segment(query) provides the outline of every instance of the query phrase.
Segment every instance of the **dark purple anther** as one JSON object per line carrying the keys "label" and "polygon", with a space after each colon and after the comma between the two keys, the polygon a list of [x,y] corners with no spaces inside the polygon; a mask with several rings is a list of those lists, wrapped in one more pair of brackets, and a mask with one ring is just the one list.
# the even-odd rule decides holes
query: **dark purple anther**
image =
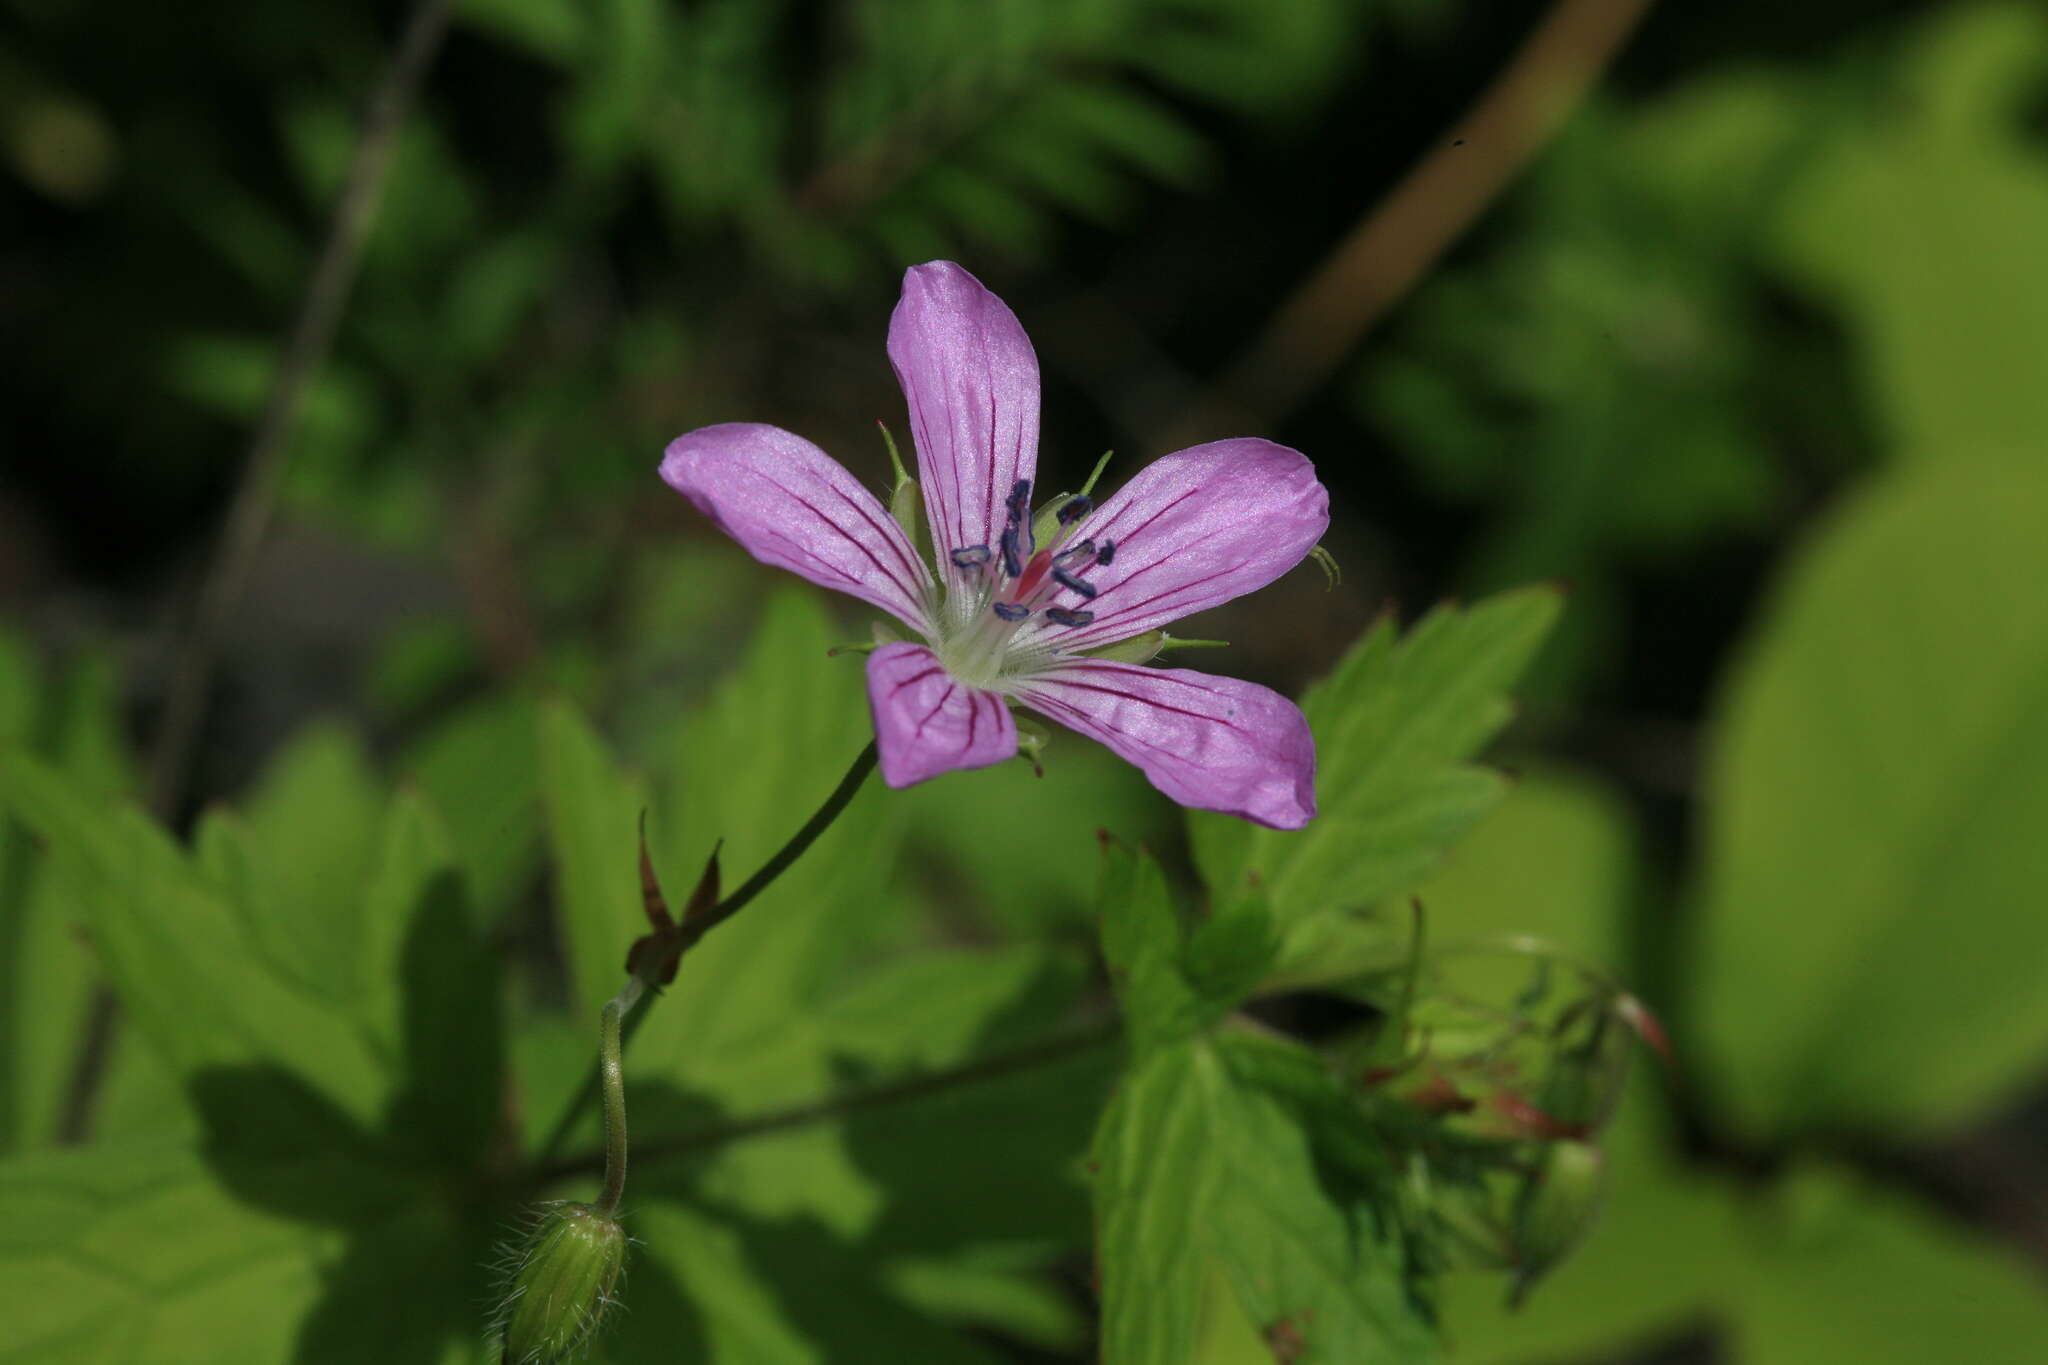
{"label": "dark purple anther", "polygon": [[1087,625],[1094,620],[1094,613],[1057,607],[1046,608],[1046,617],[1057,624],[1072,627]]}
{"label": "dark purple anther", "polygon": [[1062,567],[1055,566],[1051,572],[1054,579],[1063,586],[1079,594],[1085,599],[1092,599],[1097,596],[1099,590],[1093,585]]}
{"label": "dark purple anther", "polygon": [[999,543],[1005,571],[1010,578],[1017,578],[1022,574],[1027,552],[1020,543],[1020,525],[1014,521],[1002,533]]}
{"label": "dark purple anther", "polygon": [[1097,551],[1096,564],[1102,566],[1106,566],[1112,563],[1117,544],[1112,540],[1105,540]]}
{"label": "dark purple anther", "polygon": [[1029,515],[1030,481],[1020,479],[1015,482],[1006,501],[1006,506],[1013,518],[1022,519]]}
{"label": "dark purple anther", "polygon": [[992,609],[997,616],[1003,620],[1013,622],[1023,620],[1031,614],[1030,609],[1020,604],[1014,603],[997,602],[992,605]]}
{"label": "dark purple anther", "polygon": [[1086,515],[1093,507],[1092,499],[1086,495],[1076,495],[1061,506],[1056,515],[1058,523],[1062,525],[1069,525]]}
{"label": "dark purple anther", "polygon": [[988,545],[977,545],[953,550],[950,555],[951,561],[954,565],[963,569],[981,567],[990,562],[993,553]]}

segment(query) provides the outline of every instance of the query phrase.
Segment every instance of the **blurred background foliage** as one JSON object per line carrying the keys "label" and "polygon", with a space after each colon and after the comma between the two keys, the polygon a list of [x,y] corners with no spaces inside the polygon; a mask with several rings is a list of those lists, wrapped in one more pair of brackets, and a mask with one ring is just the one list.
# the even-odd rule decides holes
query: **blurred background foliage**
{"label": "blurred background foliage", "polygon": [[[1442,1308],[1454,1359],[1473,1362],[2039,1360],[2048,1337],[2048,914],[2048,253],[2048,16],[2031,3],[1658,6],[1592,98],[1420,285],[1297,407],[1244,416],[1313,456],[1333,489],[1341,588],[1302,572],[1198,631],[1232,640],[1230,670],[1298,691],[1386,607],[1558,578],[1571,598],[1499,752],[1522,780],[1422,894],[1438,938],[1529,931],[1611,968],[1664,1016],[1680,1061],[1640,1080],[1614,1142],[1607,1217],[1579,1256],[1512,1315],[1497,1277],[1457,1279]],[[289,1045],[326,1055],[332,1014],[372,1040],[405,1038],[405,989],[434,962],[489,946],[509,964],[510,1058],[532,1140],[577,1078],[623,942],[573,908],[634,896],[629,859],[587,859],[651,800],[657,861],[683,887],[715,838],[741,874],[813,803],[860,741],[859,662],[822,654],[866,625],[775,586],[652,478],[662,443],[705,421],[765,419],[809,435],[877,484],[885,467],[874,420],[901,421],[880,342],[904,264],[961,259],[1015,306],[1041,352],[1047,477],[1068,480],[1113,445],[1112,481],[1153,454],[1289,293],[1494,78],[1546,5],[1424,0],[466,0],[410,120],[333,355],[314,380],[255,587],[225,636],[199,764],[176,819],[238,953],[323,999]],[[12,346],[0,502],[0,737],[99,799],[137,793],[176,636],[402,8],[332,3],[152,5],[0,2],[0,316]],[[1041,781],[1018,764],[863,803],[765,913],[713,938],[691,968],[749,991],[666,1003],[638,1045],[649,1131],[684,1131],[1027,1038],[1101,999],[1089,945],[1096,828],[1150,844],[1191,875],[1181,824],[1126,767],[1062,737]],[[636,1234],[659,1248],[612,1354],[650,1360],[688,1339],[721,1360],[1081,1360],[1088,1350],[1087,1202],[1073,1170],[1108,1074],[1085,1059],[1045,1075],[708,1152],[648,1206]],[[424,1247],[464,1247],[489,1218],[435,1230],[206,1178],[270,1168],[245,1152],[182,1158],[163,1141],[209,1133],[203,1056],[167,1060],[115,1037],[83,1167],[56,1140],[108,933],[91,904],[170,863],[64,868],[7,822],[0,849],[8,1233],[55,1209],[95,1222],[61,1275],[32,1235],[9,1241],[57,1325],[4,1360],[239,1358],[208,1331],[283,1332],[315,1360]],[[317,1104],[280,1094],[275,1126],[361,1147],[411,1091],[361,1039],[353,1079]],[[1220,1312],[1202,1365],[1270,1359],[1270,1343]],[[450,867],[464,890],[460,933],[409,898]],[[127,1346],[75,1332],[140,1300],[150,1306]],[[145,1264],[133,1282],[93,1278],[95,1246]],[[365,885],[391,903],[343,937]]]}

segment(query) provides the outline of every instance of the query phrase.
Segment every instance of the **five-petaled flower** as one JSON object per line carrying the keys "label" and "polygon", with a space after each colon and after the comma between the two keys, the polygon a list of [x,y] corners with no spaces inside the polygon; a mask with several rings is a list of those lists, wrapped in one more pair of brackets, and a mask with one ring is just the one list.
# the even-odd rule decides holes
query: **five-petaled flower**
{"label": "five-petaled flower", "polygon": [[1314,817],[1314,744],[1300,709],[1270,688],[1134,659],[1165,624],[1264,586],[1302,561],[1328,526],[1327,493],[1300,452],[1257,438],[1219,440],[1160,457],[1099,505],[1078,494],[1035,512],[1031,502],[1038,442],[1039,378],[1035,353],[1013,312],[958,264],[937,261],[908,270],[886,348],[907,400],[934,556],[928,564],[883,503],[815,445],[775,426],[741,423],[706,426],[677,438],[666,450],[661,475],[760,561],[787,569],[888,611],[923,640],[883,643],[867,657],[867,683],[884,779],[894,788],[1016,756],[1020,741],[1009,703],[1019,703],[1107,745],[1177,802],[1291,830]]}

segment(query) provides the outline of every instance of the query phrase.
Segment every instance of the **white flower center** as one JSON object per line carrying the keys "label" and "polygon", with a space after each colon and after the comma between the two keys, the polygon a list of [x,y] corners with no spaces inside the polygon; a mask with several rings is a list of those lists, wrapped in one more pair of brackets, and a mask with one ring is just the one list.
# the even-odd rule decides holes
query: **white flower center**
{"label": "white flower center", "polygon": [[966,686],[1002,692],[1004,681],[1032,672],[1060,650],[1050,642],[1016,646],[1013,639],[1026,621],[1039,613],[1055,625],[1077,628],[1094,620],[1084,604],[1096,596],[1097,588],[1082,575],[1094,566],[1112,563],[1116,545],[1087,539],[1068,545],[1074,528],[1093,506],[1085,495],[1068,499],[1058,509],[1045,546],[1036,546],[1029,482],[1020,480],[1011,488],[1006,525],[996,546],[950,547],[943,552],[938,566],[945,596],[936,615],[935,653],[950,675]]}

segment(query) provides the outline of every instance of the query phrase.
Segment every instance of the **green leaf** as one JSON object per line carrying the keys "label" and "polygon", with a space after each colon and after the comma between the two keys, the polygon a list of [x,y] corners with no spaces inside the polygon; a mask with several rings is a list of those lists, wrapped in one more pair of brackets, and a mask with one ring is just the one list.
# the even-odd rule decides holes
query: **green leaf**
{"label": "green leaf", "polygon": [[1635,880],[1636,851],[1630,811],[1617,794],[1593,777],[1561,770],[1540,770],[1521,777],[1504,802],[1460,843],[1439,873],[1415,891],[1426,908],[1432,949],[1510,935],[1536,935],[1592,963],[1614,971],[1626,963],[1626,918]]}
{"label": "green leaf", "polygon": [[585,47],[589,21],[584,9],[572,0],[462,0],[459,10],[463,22],[522,47],[534,55],[569,66]]}
{"label": "green leaf", "polygon": [[[0,815],[0,1016],[0,1150],[53,1142],[99,975],[84,937],[82,908],[15,820]],[[109,800],[126,790],[132,781],[121,733],[119,677],[108,659],[84,655],[60,676],[46,679],[31,650],[0,631],[0,765],[12,745],[43,754],[88,789]],[[143,1115],[167,1127],[175,1122],[143,1066],[133,1065],[133,1050],[117,1048],[98,1104],[97,1127],[104,1134],[110,1109],[120,1118]]]}
{"label": "green leaf", "polygon": [[45,764],[17,754],[0,767],[0,802],[47,842],[52,867],[71,889],[84,912],[104,967],[144,1037],[182,1075],[210,1065],[268,1058],[314,1078],[358,1118],[372,1115],[386,1088],[386,1077],[356,1018],[327,998],[281,976],[250,941],[245,921],[202,879],[154,822],[133,807],[106,807]]}
{"label": "green leaf", "polygon": [[404,1079],[386,1123],[394,1136],[430,1161],[462,1173],[483,1157],[498,1130],[504,1062],[504,1027],[499,955],[474,924],[443,837],[417,798],[407,797],[395,805],[383,886],[391,889],[392,923],[403,930],[403,942],[387,974],[404,984],[399,1051]]}
{"label": "green leaf", "polygon": [[[913,1360],[941,1365],[996,1365],[998,1357],[944,1325],[916,1313],[886,1291],[880,1266],[822,1225],[802,1217],[775,1221],[735,1220],[683,1204],[665,1203],[646,1209],[635,1222],[636,1236],[645,1241],[645,1261],[657,1262],[673,1283],[688,1287],[688,1301],[663,1304],[668,1312],[627,1314],[604,1350],[612,1361],[716,1360],[723,1365],[792,1365],[834,1359],[853,1361]],[[638,1295],[638,1281],[627,1292]]]}
{"label": "green leaf", "polygon": [[625,982],[625,959],[630,942],[647,931],[638,873],[638,823],[646,802],[639,783],[618,770],[602,741],[571,702],[557,699],[541,706],[539,756],[550,844],[554,859],[557,926],[568,951],[574,1015],[590,1021]]}
{"label": "green leaf", "polygon": [[247,918],[251,937],[267,957],[292,978],[339,1002],[355,999],[368,989],[374,970],[364,951],[360,905],[383,820],[384,795],[357,738],[335,725],[316,725],[303,732],[272,762],[235,823],[216,826],[215,835],[236,849],[221,865],[234,867],[232,900]]}
{"label": "green leaf", "polygon": [[[657,865],[671,894],[693,885],[718,841],[727,887],[737,886],[780,848],[827,798],[873,735],[859,664],[826,656],[846,633],[830,624],[811,594],[788,590],[771,598],[744,660],[711,701],[682,725],[648,825]],[[878,780],[871,780],[816,843],[742,914],[713,932],[685,958],[676,981],[637,1037],[629,1065],[680,1076],[718,1065],[719,1054],[804,1012],[860,951],[888,935],[899,900],[889,892],[902,832],[902,811]]]}
{"label": "green leaf", "polygon": [[[693,1195],[709,1191],[751,1216],[819,1218],[845,1235],[863,1233],[916,1252],[1003,1236],[1044,1237],[1074,1209],[1044,1185],[1043,1166],[1061,1171],[1083,1147],[1099,1086],[1076,1064],[1057,1069],[1071,1089],[1055,1102],[1031,1088],[998,1087],[973,1098],[999,1106],[1007,1136],[994,1141],[961,1115],[979,1112],[939,1097],[876,1111],[874,1123],[819,1121],[719,1149],[694,1170],[675,1169],[665,1178],[640,1164],[636,1187]],[[869,968],[750,1037],[690,1059],[686,1069],[638,1072],[643,1087],[666,1088],[678,1112],[662,1120],[663,1128],[693,1130],[720,1114],[747,1116],[817,1101],[1036,1043],[1057,1032],[1079,986],[1079,973],[1054,967],[1040,948],[991,951],[928,950]],[[902,1129],[919,1112],[927,1126],[914,1139]],[[979,1221],[985,1212],[1006,1216],[1006,1228]],[[956,1197],[936,1195],[959,1180]],[[914,1197],[916,1209],[895,1207]]]}
{"label": "green leaf", "polygon": [[541,862],[539,724],[537,705],[522,693],[487,697],[458,710],[411,747],[396,767],[417,782],[444,819],[480,922],[495,923],[538,879]]}
{"label": "green leaf", "polygon": [[2037,267],[2038,244],[2048,237],[2048,161],[2026,121],[2048,69],[2048,22],[2036,6],[2007,4],[1959,6],[1937,11],[1901,45],[1903,71],[1870,104],[1802,177],[1784,217],[1783,251],[1796,271],[1843,309],[1851,324],[1865,373],[1864,388],[1888,423],[1901,456],[1942,462],[1987,457],[2039,463],[2041,431],[2048,428],[2048,386],[2041,383],[2041,356],[2048,351],[2048,274]]}
{"label": "green leaf", "polygon": [[0,1281],[8,1285],[8,1328],[0,1359],[8,1362],[275,1361],[291,1359],[301,1319],[320,1294],[320,1262],[335,1238],[243,1203],[213,1182],[200,1159],[189,1151],[159,1144],[61,1151],[0,1162]]}
{"label": "green leaf", "polygon": [[[1106,1365],[1182,1362],[1192,1358],[1209,1274],[1220,1267],[1246,1314],[1268,1341],[1284,1341],[1304,1365],[1371,1360],[1427,1361],[1437,1357],[1434,1336],[1406,1282],[1403,1257],[1369,1209],[1333,1194],[1329,1165],[1292,1097],[1268,1090],[1261,1081],[1276,1065],[1266,1052],[1299,1048],[1263,1041],[1230,1039],[1158,1049],[1128,1074],[1100,1127],[1095,1148],[1098,1251],[1103,1287],[1102,1358]],[[1305,1052],[1301,1064],[1320,1071]]]}
{"label": "green leaf", "polygon": [[1914,1365],[1964,1352],[1972,1365],[2031,1365],[2048,1339],[2048,1304],[2034,1266],[1911,1202],[1837,1172],[1819,1169],[1796,1172],[1780,1191],[1769,1221],[1758,1223],[1763,1245],[1743,1261],[1747,1273],[1735,1325],[1742,1365]]}
{"label": "green leaf", "polygon": [[893,1267],[888,1280],[893,1291],[913,1306],[935,1318],[995,1331],[1050,1355],[1075,1356],[1086,1348],[1090,1328],[1070,1297],[1062,1293],[1040,1265],[1013,1267],[1005,1263],[985,1264],[971,1258],[902,1262]]}
{"label": "green leaf", "polygon": [[2025,1084],[2048,1049],[2048,995],[2040,991],[2038,965],[2048,959],[2048,919],[2038,912],[2038,888],[2048,884],[2048,787],[2038,777],[2048,765],[2048,597],[2030,588],[2048,580],[2048,471],[1986,466],[1967,480],[1933,469],[1890,476],[1845,507],[1785,580],[1721,698],[1708,784],[1705,905],[1699,924],[1695,1035],[1733,1120],[1751,1135],[1842,1123],[1924,1131],[1964,1120]]}
{"label": "green leaf", "polygon": [[1141,1051],[1180,1039],[1207,1023],[1202,1001],[1182,970],[1183,935],[1163,872],[1149,853],[1105,840],[1101,888],[1098,897],[1103,955],[1132,1037]]}
{"label": "green leaf", "polygon": [[1505,723],[1512,711],[1505,693],[1537,649],[1560,609],[1558,593],[1546,587],[1504,593],[1466,609],[1440,606],[1398,641],[1392,621],[1381,621],[1302,702],[1318,743],[1320,815],[1302,832],[1280,832],[1213,815],[1190,815],[1195,856],[1214,897],[1225,901],[1256,887],[1264,891],[1277,924],[1290,936],[1315,929],[1311,920],[1364,909],[1418,882],[1506,791],[1506,779],[1466,761]]}
{"label": "green leaf", "polygon": [[1268,973],[1279,946],[1263,898],[1248,896],[1217,912],[1184,937],[1165,875],[1149,852],[1104,839],[1102,879],[1098,897],[1103,954],[1131,1036],[1140,1052],[1177,1041],[1210,1026],[1249,997]]}
{"label": "green leaf", "polygon": [[1158,1051],[1134,1067],[1121,1083],[1098,1131],[1094,1149],[1098,1271],[1102,1291],[1101,1357],[1105,1365],[1177,1365],[1190,1357],[1211,1255],[1205,1244],[1206,1222],[1222,1173],[1210,1150],[1202,1086],[1214,1083],[1215,1060],[1192,1044]]}
{"label": "green leaf", "polygon": [[[790,1360],[886,1358],[893,1352],[925,1360],[985,1360],[939,1325],[912,1317],[904,1303],[931,1304],[931,1296],[902,1292],[901,1277],[919,1265],[1035,1266],[1086,1246],[1086,1201],[1076,1168],[1118,1057],[1112,1045],[1080,1050],[1019,1070],[892,1101],[682,1158],[652,1159],[654,1135],[865,1090],[1032,1044],[1052,1033],[1073,1002],[1079,974],[1048,969],[1041,949],[925,952],[868,971],[750,1043],[704,1062],[705,1092],[680,1094],[653,1077],[638,1082],[634,1231],[662,1284],[645,1300],[648,1277],[636,1268],[629,1317],[606,1353],[616,1360],[694,1358]],[[945,1316],[975,1317],[964,1305],[953,1299]],[[670,1297],[670,1282],[688,1286],[688,1303]]]}
{"label": "green leaf", "polygon": [[[1011,934],[1039,936],[1051,926],[1084,927],[1094,903],[1098,870],[1092,848],[1097,832],[1106,828],[1127,841],[1166,846],[1178,814],[1156,794],[1136,768],[1100,747],[1056,736],[1045,752],[1045,776],[1037,777],[1023,761],[957,774],[889,795],[890,804],[903,807],[906,827],[905,871],[943,896],[947,914],[986,917]],[[989,837],[989,813],[996,810],[1014,828],[1030,830],[1033,843],[1050,856],[1019,858],[1014,841]]]}

